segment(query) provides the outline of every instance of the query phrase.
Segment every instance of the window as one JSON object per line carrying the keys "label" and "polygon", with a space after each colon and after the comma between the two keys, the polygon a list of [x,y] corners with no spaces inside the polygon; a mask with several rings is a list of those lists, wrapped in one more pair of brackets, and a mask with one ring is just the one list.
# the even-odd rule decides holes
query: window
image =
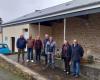
{"label": "window", "polygon": [[29,33],[27,28],[24,28],[23,30],[24,38],[27,39],[29,38]]}
{"label": "window", "polygon": [[3,48],[3,45],[0,44],[0,48]]}
{"label": "window", "polygon": [[5,45],[4,43],[3,48],[7,48],[8,47],[6,43]]}
{"label": "window", "polygon": [[0,44],[0,48],[7,48],[8,47],[7,44]]}
{"label": "window", "polygon": [[28,29],[26,28],[22,30],[24,31],[22,32],[28,32]]}

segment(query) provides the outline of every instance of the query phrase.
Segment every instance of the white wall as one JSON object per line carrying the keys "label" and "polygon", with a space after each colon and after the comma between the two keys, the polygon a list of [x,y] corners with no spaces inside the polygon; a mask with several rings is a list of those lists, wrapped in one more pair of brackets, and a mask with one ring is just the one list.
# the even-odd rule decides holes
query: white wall
{"label": "white wall", "polygon": [[[28,24],[24,24],[22,25],[16,25],[3,28],[3,42],[8,44],[9,48],[11,49],[12,48],[11,43],[11,37],[15,37],[15,44],[16,46],[16,41],[21,34],[23,34],[23,29],[28,28],[29,31],[29,25]],[[15,51],[17,51],[17,48],[15,46]]]}

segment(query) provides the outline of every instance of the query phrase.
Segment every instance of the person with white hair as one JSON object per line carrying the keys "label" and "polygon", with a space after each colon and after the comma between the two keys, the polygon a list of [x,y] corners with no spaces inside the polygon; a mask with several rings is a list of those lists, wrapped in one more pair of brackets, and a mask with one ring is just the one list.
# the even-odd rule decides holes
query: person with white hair
{"label": "person with white hair", "polygon": [[72,70],[70,71],[72,71],[72,75],[76,77],[79,77],[80,73],[80,62],[83,56],[84,52],[83,48],[82,47],[78,42],[76,39],[72,41],[74,42],[73,43],[71,47],[72,47],[72,51],[71,60],[71,66]]}

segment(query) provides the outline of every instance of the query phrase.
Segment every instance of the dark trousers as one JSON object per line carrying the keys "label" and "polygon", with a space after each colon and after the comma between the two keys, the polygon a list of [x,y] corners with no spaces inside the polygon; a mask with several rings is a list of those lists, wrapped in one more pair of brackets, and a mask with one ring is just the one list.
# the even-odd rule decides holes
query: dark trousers
{"label": "dark trousers", "polygon": [[27,58],[29,60],[33,60],[33,48],[27,48],[27,53],[28,51]]}
{"label": "dark trousers", "polygon": [[20,55],[22,54],[22,59],[24,63],[24,56],[25,52],[24,49],[18,49],[18,63],[20,59]]}
{"label": "dark trousers", "polygon": [[70,63],[69,65],[70,61],[69,59],[65,57],[64,59],[64,63],[66,72],[69,72],[70,74]]}
{"label": "dark trousers", "polygon": [[41,49],[35,49],[35,56],[36,62],[40,62],[41,53]]}
{"label": "dark trousers", "polygon": [[46,53],[44,54],[45,60],[45,61],[46,66],[48,62],[47,58],[47,54]]}

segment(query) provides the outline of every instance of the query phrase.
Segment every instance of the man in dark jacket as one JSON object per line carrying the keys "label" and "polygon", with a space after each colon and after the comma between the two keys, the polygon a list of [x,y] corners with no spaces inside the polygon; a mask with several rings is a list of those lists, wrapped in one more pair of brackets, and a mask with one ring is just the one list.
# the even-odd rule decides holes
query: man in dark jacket
{"label": "man in dark jacket", "polygon": [[63,45],[62,46],[62,51],[61,55],[63,60],[64,60],[65,70],[64,70],[66,73],[67,74],[71,73],[70,72],[70,66],[71,54],[72,50],[71,52],[71,47],[69,43],[67,43],[69,42],[65,40]]}
{"label": "man in dark jacket", "polygon": [[44,51],[45,60],[45,64],[47,64],[47,58],[46,49],[46,45],[49,40],[49,35],[47,34],[45,34],[45,38],[43,42],[43,47],[44,49],[43,53]]}
{"label": "man in dark jacket", "polygon": [[72,72],[73,76],[78,77],[80,73],[80,62],[83,56],[84,52],[84,51],[81,45],[79,45],[77,40],[74,40],[72,46],[72,53],[71,58],[72,68]]}
{"label": "man in dark jacket", "polygon": [[41,51],[42,47],[42,41],[40,40],[40,36],[37,36],[36,41],[35,39],[34,49],[35,47],[35,52],[36,62],[40,62]]}
{"label": "man in dark jacket", "polygon": [[22,54],[22,58],[24,63],[24,55],[25,51],[24,51],[26,47],[26,41],[23,35],[21,35],[20,38],[17,39],[17,43],[16,43],[18,51],[18,61],[19,63],[20,55],[21,54]]}

